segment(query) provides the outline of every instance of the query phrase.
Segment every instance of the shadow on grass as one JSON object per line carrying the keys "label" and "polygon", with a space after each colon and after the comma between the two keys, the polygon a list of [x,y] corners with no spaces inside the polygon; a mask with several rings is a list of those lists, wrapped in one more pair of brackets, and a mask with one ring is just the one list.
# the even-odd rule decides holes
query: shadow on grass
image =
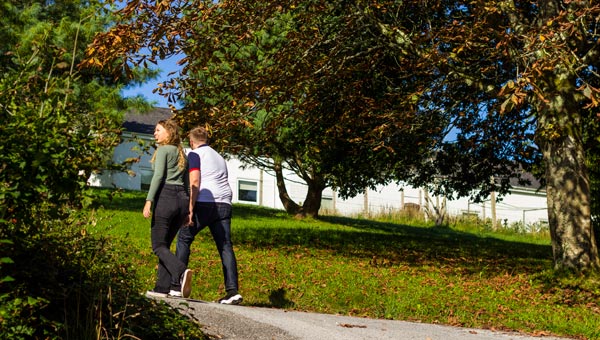
{"label": "shadow on grass", "polygon": [[107,209],[121,211],[141,211],[145,203],[147,192],[138,191],[120,190],[104,188],[94,188],[93,194],[94,196],[94,201],[91,207],[95,209],[101,207]]}
{"label": "shadow on grass", "polygon": [[[94,201],[91,208],[97,208],[101,207],[107,209],[121,211],[141,211],[145,203],[147,192],[130,190],[119,190],[107,188],[94,188]],[[235,216],[243,219],[272,218],[282,218],[286,219],[290,216],[284,211],[260,206],[245,204],[235,204],[234,212]]]}
{"label": "shadow on grass", "polygon": [[[466,274],[471,273],[492,272],[502,270],[527,273],[539,272],[551,267],[552,257],[551,247],[529,243],[508,241],[490,237],[483,237],[445,227],[441,228],[415,227],[396,223],[332,216],[323,216],[311,223],[299,223],[297,227],[289,227],[295,220],[283,211],[259,206],[236,204],[233,211],[234,223],[234,244],[257,248],[281,248],[290,252],[304,251],[303,248],[315,250],[333,251],[341,256],[368,259],[373,266],[392,266],[397,265],[420,266],[425,265],[438,266],[453,266],[460,269]],[[117,210],[142,211],[146,192],[130,191],[115,192],[109,189],[100,189],[95,205]],[[262,220],[266,219],[264,227],[244,227],[244,220]]]}
{"label": "shadow on grass", "polygon": [[[292,228],[288,227],[279,227],[272,223],[260,228],[254,227],[235,228],[234,243],[256,248],[280,248],[292,252],[305,252],[305,249],[329,251],[341,256],[366,260],[373,266],[425,266],[446,267],[451,266],[463,274],[494,275],[500,272],[538,273],[551,267],[552,253],[550,246],[521,242],[507,241],[490,237],[483,237],[445,227],[436,228],[416,227],[399,224],[340,217],[321,217],[313,223]],[[246,212],[244,207],[236,207],[236,216],[252,217],[252,210]],[[319,221],[324,222],[322,229],[319,225]],[[243,225],[243,220],[236,222]]]}
{"label": "shadow on grass", "polygon": [[285,211],[276,209],[259,206],[244,204],[235,204],[234,206],[233,213],[235,218],[246,219],[261,219],[265,218],[272,219],[281,219],[288,220],[290,217]]}
{"label": "shadow on grass", "polygon": [[253,303],[252,306],[256,307],[279,308],[288,309],[293,308],[296,304],[291,300],[286,297],[288,291],[284,288],[278,288],[270,291],[268,299],[269,299],[269,303]]}

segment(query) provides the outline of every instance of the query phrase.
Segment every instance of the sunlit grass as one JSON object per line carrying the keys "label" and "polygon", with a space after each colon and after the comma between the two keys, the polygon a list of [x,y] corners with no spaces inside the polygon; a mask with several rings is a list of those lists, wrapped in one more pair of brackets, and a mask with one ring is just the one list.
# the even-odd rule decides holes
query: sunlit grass
{"label": "sunlit grass", "polygon": [[[299,220],[289,217],[282,211],[252,206],[236,205],[234,209],[233,238],[239,267],[240,287],[246,305],[261,306],[369,317],[520,331],[538,335],[551,334],[591,339],[600,339],[600,283],[597,276],[584,277],[562,276],[553,273],[550,243],[548,236],[503,232],[493,232],[479,227],[455,225],[436,227],[422,223],[416,226],[390,221],[326,216],[316,220]],[[113,235],[123,240],[124,256],[133,256],[141,269],[141,279],[150,289],[154,280],[156,259],[150,248],[150,222],[141,216],[145,193],[127,192],[110,202],[102,201],[93,215],[97,222],[94,232]],[[224,293],[220,261],[208,229],[198,235],[192,247],[190,265],[195,271],[192,298],[210,301],[218,299]]]}

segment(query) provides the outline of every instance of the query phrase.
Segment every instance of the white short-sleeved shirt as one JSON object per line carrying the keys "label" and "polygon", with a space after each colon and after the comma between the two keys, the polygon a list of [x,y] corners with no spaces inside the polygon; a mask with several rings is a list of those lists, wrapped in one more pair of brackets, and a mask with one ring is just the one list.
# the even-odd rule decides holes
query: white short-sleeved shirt
{"label": "white short-sleeved shirt", "polygon": [[212,148],[205,144],[189,152],[188,156],[189,172],[200,170],[200,185],[199,192],[196,202],[211,202],[231,204],[232,198],[232,191],[228,179],[228,172],[226,162],[222,156]]}

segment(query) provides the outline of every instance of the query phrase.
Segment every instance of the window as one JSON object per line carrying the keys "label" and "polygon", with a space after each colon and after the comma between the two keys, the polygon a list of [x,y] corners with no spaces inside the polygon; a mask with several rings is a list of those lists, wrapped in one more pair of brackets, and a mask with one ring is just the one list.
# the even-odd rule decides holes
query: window
{"label": "window", "polygon": [[258,184],[256,181],[240,180],[238,182],[238,200],[241,201],[251,202],[258,203]]}
{"label": "window", "polygon": [[140,167],[139,172],[141,176],[141,190],[147,191],[149,189],[151,181],[153,176],[153,172],[152,168],[146,167]]}

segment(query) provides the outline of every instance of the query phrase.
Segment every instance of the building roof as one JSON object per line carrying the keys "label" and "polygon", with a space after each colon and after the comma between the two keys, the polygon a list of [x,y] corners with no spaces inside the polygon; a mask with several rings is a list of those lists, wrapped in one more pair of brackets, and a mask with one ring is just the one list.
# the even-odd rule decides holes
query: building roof
{"label": "building roof", "polygon": [[146,113],[129,112],[125,114],[123,126],[126,131],[135,133],[152,135],[156,126],[157,122],[161,120],[170,118],[173,114],[168,108],[155,108],[150,111]]}
{"label": "building roof", "polygon": [[511,187],[516,188],[524,188],[529,189],[538,190],[541,192],[545,193],[545,186],[543,186],[541,182],[531,173],[527,172],[523,172],[521,175],[522,179],[523,179],[530,182],[530,184],[520,184],[517,178],[512,178],[510,179],[510,183]]}

